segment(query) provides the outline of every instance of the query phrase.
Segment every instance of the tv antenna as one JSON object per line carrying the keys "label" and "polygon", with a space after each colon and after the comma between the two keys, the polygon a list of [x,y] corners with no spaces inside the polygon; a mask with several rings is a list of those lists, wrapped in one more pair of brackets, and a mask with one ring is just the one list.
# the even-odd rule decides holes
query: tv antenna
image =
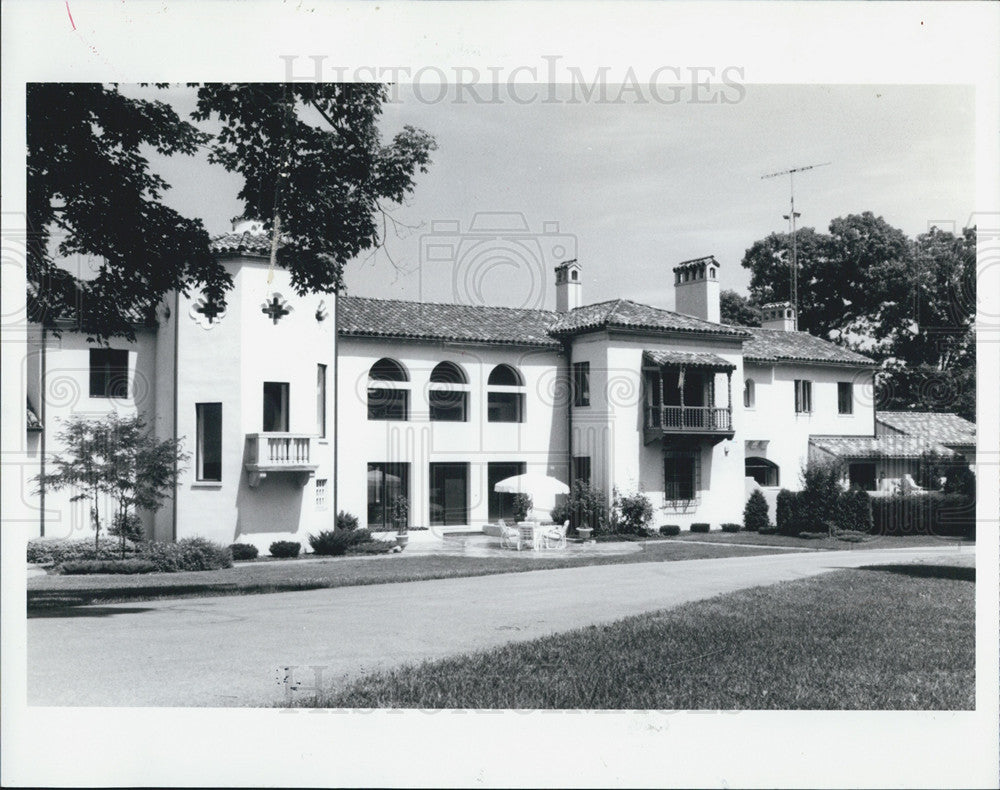
{"label": "tv antenna", "polygon": [[790,180],[790,213],[782,217],[789,222],[792,245],[792,257],[790,269],[790,286],[791,296],[790,300],[793,306],[793,329],[798,330],[798,289],[797,282],[798,278],[797,255],[796,220],[801,214],[795,211],[794,200],[794,173],[813,169],[831,164],[827,162],[789,169],[761,176],[762,180],[788,175]]}

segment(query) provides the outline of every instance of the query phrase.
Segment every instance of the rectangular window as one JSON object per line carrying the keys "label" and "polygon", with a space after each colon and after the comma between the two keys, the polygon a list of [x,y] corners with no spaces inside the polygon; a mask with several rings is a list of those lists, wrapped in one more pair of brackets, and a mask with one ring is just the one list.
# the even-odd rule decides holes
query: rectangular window
{"label": "rectangular window", "polygon": [[107,349],[90,349],[89,385],[90,397],[97,398],[127,398],[128,366],[128,352],[123,350]]}
{"label": "rectangular window", "polygon": [[488,499],[489,505],[488,514],[489,520],[494,522],[500,519],[510,522],[514,519],[514,509],[513,509],[515,494],[495,492],[494,487],[497,483],[509,477],[524,474],[526,470],[526,462],[500,462],[488,464]]}
{"label": "rectangular window", "polygon": [[316,479],[315,484],[315,496],[316,510],[320,511],[324,511],[328,508],[327,501],[327,497],[328,483],[327,479]]}
{"label": "rectangular window", "polygon": [[812,382],[808,380],[795,380],[795,409],[796,413],[810,413],[812,410],[811,393],[811,386]]}
{"label": "rectangular window", "polygon": [[488,422],[499,422],[518,423],[523,422],[524,408],[524,393],[504,392],[488,392]]}
{"label": "rectangular window", "polygon": [[289,384],[285,382],[263,382],[263,432],[289,432]]}
{"label": "rectangular window", "polygon": [[408,399],[409,391],[404,389],[368,388],[368,420],[385,420],[404,421],[408,419]]}
{"label": "rectangular window", "polygon": [[695,453],[683,452],[665,453],[664,459],[665,499],[669,501],[689,501],[695,499],[697,487],[697,465],[698,457]]}
{"label": "rectangular window", "polygon": [[327,401],[326,382],[327,366],[324,364],[317,364],[317,431],[320,438],[326,438],[327,416]]}
{"label": "rectangular window", "polygon": [[838,414],[848,415],[853,413],[853,384],[850,382],[838,382]]}
{"label": "rectangular window", "polygon": [[591,458],[588,456],[574,456],[572,460],[572,482],[579,480],[589,484],[591,481]]}
{"label": "rectangular window", "polygon": [[429,467],[430,479],[430,524],[437,526],[465,525],[468,523],[469,481],[469,463],[430,463]]}
{"label": "rectangular window", "polygon": [[197,403],[196,408],[196,477],[197,481],[221,481],[222,441],[222,403]]}
{"label": "rectangular window", "polygon": [[[393,521],[393,505],[397,497],[402,497],[409,503],[409,489],[410,465],[406,463],[368,463],[367,468],[367,507],[368,529],[387,530],[396,529],[397,525]],[[411,521],[413,514],[408,514]]]}
{"label": "rectangular window", "polygon": [[429,393],[429,418],[433,421],[450,421],[463,422],[467,421],[467,411],[468,393],[464,391],[456,391],[431,389]]}
{"label": "rectangular window", "polygon": [[579,407],[585,407],[590,405],[590,385],[589,362],[573,363],[573,390],[574,406]]}
{"label": "rectangular window", "polygon": [[876,471],[875,463],[853,463],[849,465],[849,483],[851,487],[858,487],[867,491],[875,491],[877,486]]}

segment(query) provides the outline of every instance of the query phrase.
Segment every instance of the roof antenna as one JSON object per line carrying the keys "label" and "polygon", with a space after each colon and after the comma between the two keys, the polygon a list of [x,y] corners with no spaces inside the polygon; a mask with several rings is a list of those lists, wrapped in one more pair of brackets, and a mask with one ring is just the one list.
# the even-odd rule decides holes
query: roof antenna
{"label": "roof antenna", "polygon": [[794,173],[813,169],[831,164],[827,162],[794,168],[764,175],[760,179],[768,179],[784,175],[789,175],[790,181],[790,215],[783,215],[784,219],[789,221],[790,233],[792,241],[792,256],[790,270],[790,298],[793,308],[793,330],[798,331],[798,283],[796,220],[801,214],[795,211],[794,200]]}

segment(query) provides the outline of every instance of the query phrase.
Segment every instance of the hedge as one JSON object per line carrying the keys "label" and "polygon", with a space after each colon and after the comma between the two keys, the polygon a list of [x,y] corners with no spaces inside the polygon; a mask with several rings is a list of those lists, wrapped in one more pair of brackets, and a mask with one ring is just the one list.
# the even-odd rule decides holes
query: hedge
{"label": "hedge", "polygon": [[710,531],[710,525],[707,523],[692,523],[690,526],[690,531],[697,533],[706,533]]}
{"label": "hedge", "polygon": [[149,560],[137,559],[127,559],[125,560],[90,560],[68,561],[61,564],[60,569],[61,573],[69,575],[98,574],[143,574],[157,571],[157,566]]}
{"label": "hedge", "polygon": [[880,535],[922,535],[955,536],[974,539],[976,534],[975,500],[963,495],[930,493],[919,495],[905,495],[872,498],[873,532]]}
{"label": "hedge", "polygon": [[275,541],[270,544],[269,549],[271,556],[278,558],[294,558],[298,557],[302,547],[300,543],[296,541]]}
{"label": "hedge", "polygon": [[252,560],[258,557],[259,551],[256,546],[251,544],[235,543],[229,547],[234,560]]}
{"label": "hedge", "polygon": [[315,535],[309,535],[308,539],[313,552],[319,555],[330,556],[341,556],[361,545],[374,542],[371,532],[366,529],[339,529],[322,531]]}
{"label": "hedge", "polygon": [[721,525],[722,532],[733,533],[738,533],[741,529],[741,525],[737,523],[725,523]]}
{"label": "hedge", "polygon": [[664,536],[676,536],[680,534],[681,530],[681,526],[672,524],[661,526],[659,529],[660,534]]}
{"label": "hedge", "polygon": [[[121,560],[121,549],[120,540],[101,538],[96,553],[93,538],[86,539],[55,539],[40,538],[28,540],[26,554],[28,563],[46,565],[57,564],[68,561],[87,560]],[[137,550],[132,541],[126,540],[126,557],[134,556]]]}
{"label": "hedge", "polygon": [[186,538],[174,543],[151,542],[142,545],[138,558],[152,562],[158,571],[166,572],[212,570],[232,567],[232,555],[228,547],[203,538]]}

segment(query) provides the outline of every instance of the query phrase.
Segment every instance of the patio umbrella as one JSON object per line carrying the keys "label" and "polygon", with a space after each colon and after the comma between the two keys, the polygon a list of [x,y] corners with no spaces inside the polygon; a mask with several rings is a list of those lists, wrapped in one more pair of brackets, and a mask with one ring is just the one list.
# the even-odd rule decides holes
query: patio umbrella
{"label": "patio umbrella", "polygon": [[494,492],[515,494],[522,493],[532,496],[534,515],[541,519],[548,519],[548,513],[557,503],[557,497],[561,495],[568,495],[570,491],[569,486],[556,478],[537,472],[518,475],[501,480],[494,485]]}

